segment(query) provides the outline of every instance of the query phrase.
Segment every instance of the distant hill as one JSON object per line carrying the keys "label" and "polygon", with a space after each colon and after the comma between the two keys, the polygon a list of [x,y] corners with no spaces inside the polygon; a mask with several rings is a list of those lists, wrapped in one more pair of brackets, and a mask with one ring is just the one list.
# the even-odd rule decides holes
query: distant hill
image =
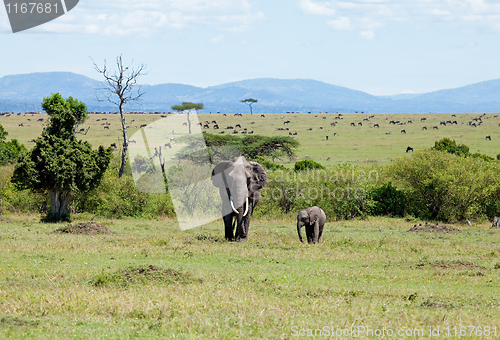
{"label": "distant hill", "polygon": [[[404,94],[393,96],[375,96],[362,92],[314,80],[261,78],[234,82],[203,88],[181,84],[142,85],[142,89],[145,93],[142,101],[129,103],[126,107],[126,111],[170,111],[171,106],[186,101],[201,102],[206,106],[203,112],[248,113],[249,109],[247,105],[240,103],[241,99],[252,98],[258,99],[259,103],[253,104],[254,112],[271,113],[281,113],[289,111],[312,112],[337,112],[352,113],[356,111],[368,113],[457,112],[500,112],[500,80],[490,80],[454,89],[443,90],[421,94]],[[41,111],[40,105],[42,98],[59,91],[64,97],[72,96],[86,103],[90,111],[116,111],[116,107],[108,103],[97,101],[96,96],[101,85],[99,81],[77,74],[66,72],[48,72],[5,76],[0,79],[0,111]]]}

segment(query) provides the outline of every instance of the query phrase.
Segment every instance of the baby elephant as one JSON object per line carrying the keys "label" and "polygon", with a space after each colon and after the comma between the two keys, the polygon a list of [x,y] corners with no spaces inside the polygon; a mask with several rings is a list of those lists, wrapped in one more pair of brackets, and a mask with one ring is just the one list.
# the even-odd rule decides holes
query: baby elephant
{"label": "baby elephant", "polygon": [[302,210],[298,213],[297,218],[297,230],[300,241],[303,242],[303,239],[301,233],[301,227],[305,225],[307,239],[309,244],[314,243],[320,243],[324,225],[326,221],[326,216],[323,210],[317,206],[313,206]]}

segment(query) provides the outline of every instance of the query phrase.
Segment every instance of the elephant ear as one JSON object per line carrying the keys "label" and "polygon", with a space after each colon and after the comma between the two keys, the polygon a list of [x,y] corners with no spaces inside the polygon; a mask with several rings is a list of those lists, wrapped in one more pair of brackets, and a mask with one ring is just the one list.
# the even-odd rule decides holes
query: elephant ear
{"label": "elephant ear", "polygon": [[223,178],[224,171],[231,166],[232,162],[230,161],[222,161],[216,165],[212,172],[211,180],[212,180],[213,185],[219,188],[224,188],[225,184]]}
{"label": "elephant ear", "polygon": [[250,182],[248,187],[250,192],[254,192],[261,189],[267,184],[268,184],[268,180],[267,175],[265,170],[259,163],[250,161],[249,163],[251,168],[250,178]]}

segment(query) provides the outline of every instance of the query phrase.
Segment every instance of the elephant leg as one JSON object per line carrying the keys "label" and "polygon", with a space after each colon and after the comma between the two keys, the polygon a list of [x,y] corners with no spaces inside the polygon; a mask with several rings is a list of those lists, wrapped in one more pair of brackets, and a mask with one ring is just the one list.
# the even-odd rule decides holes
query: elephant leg
{"label": "elephant leg", "polygon": [[232,241],[234,240],[233,221],[233,214],[229,214],[225,216],[224,215],[223,219],[225,227],[225,237],[228,241]]}
{"label": "elephant leg", "polygon": [[307,225],[306,226],[306,234],[308,243],[311,244],[313,241],[313,228],[311,226]]}
{"label": "elephant leg", "polygon": [[248,206],[248,211],[246,216],[243,216],[244,211],[243,207],[240,217],[241,215],[241,222],[239,221],[236,233],[236,241],[242,242],[246,242],[248,238],[250,219],[253,212],[253,200],[250,196]]}
{"label": "elephant leg", "polygon": [[319,228],[319,232],[318,243],[321,243],[321,239],[323,231],[323,226],[320,226]]}
{"label": "elephant leg", "polygon": [[320,233],[319,228],[320,230],[319,224],[319,220],[318,220],[314,223],[313,238],[313,243],[319,243],[319,237]]}

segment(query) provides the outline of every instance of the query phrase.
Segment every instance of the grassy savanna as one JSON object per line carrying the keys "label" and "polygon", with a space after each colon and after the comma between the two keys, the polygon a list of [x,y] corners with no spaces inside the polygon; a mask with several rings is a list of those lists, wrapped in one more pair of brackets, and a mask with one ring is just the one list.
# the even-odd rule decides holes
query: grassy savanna
{"label": "grassy savanna", "polygon": [[[426,339],[430,328],[440,326],[442,338],[445,327],[475,326],[490,327],[490,338],[497,338],[500,333],[500,302],[498,295],[500,272],[500,232],[483,225],[448,233],[415,233],[406,231],[418,221],[378,218],[327,223],[321,245],[309,246],[298,241],[292,215],[279,221],[255,219],[250,231],[250,240],[245,244],[225,242],[220,221],[182,233],[172,220],[106,220],[102,223],[112,230],[111,234],[83,235],[53,233],[63,225],[39,224],[39,216],[24,216],[3,217],[0,238],[2,257],[0,264],[0,332],[2,338],[82,339],[87,338],[124,339],[128,338],[227,339],[241,338],[290,339],[301,329],[313,329],[331,326],[336,329],[362,326],[373,329],[424,329]],[[361,334],[358,338],[376,338]]]}
{"label": "grassy savanna", "polygon": [[[336,114],[266,114],[264,118],[259,114],[236,116],[232,114],[199,114],[199,122],[216,120],[221,130],[213,130],[211,123],[207,132],[219,133],[225,130],[225,134],[232,133],[233,129],[227,131],[226,127],[241,124],[239,131],[246,129],[257,134],[271,136],[279,135],[288,136],[290,132],[297,132],[296,138],[302,143],[296,155],[301,159],[308,157],[325,165],[332,163],[353,162],[377,162],[386,163],[394,158],[405,155],[406,148],[410,146],[417,150],[431,148],[436,141],[446,137],[456,140],[460,144],[466,144],[472,153],[478,152],[494,158],[500,153],[500,118],[495,114],[487,114],[482,117],[483,123],[476,127],[469,126],[468,122],[480,115],[476,114],[456,114],[456,118],[449,114],[375,114],[367,121],[363,121],[371,114],[344,114],[342,120],[335,118]],[[78,134],[79,138],[87,140],[95,147],[99,145],[108,146],[112,143],[120,144],[121,132],[118,115],[90,115],[86,122],[80,128],[91,127],[86,135]],[[47,115],[22,115],[0,116],[0,123],[9,134],[8,138],[15,138],[30,148],[29,141],[39,136],[46,120]],[[137,132],[142,124],[148,124],[162,118],[158,115],[126,115],[129,137]],[[440,125],[440,121],[457,121],[457,124]],[[389,124],[390,120],[397,120],[406,125]],[[110,122],[109,129],[104,129],[104,122]],[[277,131],[276,128],[288,128],[289,130]],[[486,140],[485,136],[491,136],[491,140]],[[41,118],[45,118],[43,122],[37,122]],[[332,121],[338,124],[331,127]],[[330,139],[326,142],[326,134]],[[425,117],[427,121],[420,121]],[[289,120],[289,124],[282,124]],[[407,123],[410,119],[414,123]],[[357,126],[350,126],[353,122]],[[379,128],[373,126],[378,123]],[[439,129],[432,129],[435,125]],[[428,130],[423,130],[424,125]],[[405,130],[406,134],[400,131]],[[24,126],[20,127],[21,122]]]}

